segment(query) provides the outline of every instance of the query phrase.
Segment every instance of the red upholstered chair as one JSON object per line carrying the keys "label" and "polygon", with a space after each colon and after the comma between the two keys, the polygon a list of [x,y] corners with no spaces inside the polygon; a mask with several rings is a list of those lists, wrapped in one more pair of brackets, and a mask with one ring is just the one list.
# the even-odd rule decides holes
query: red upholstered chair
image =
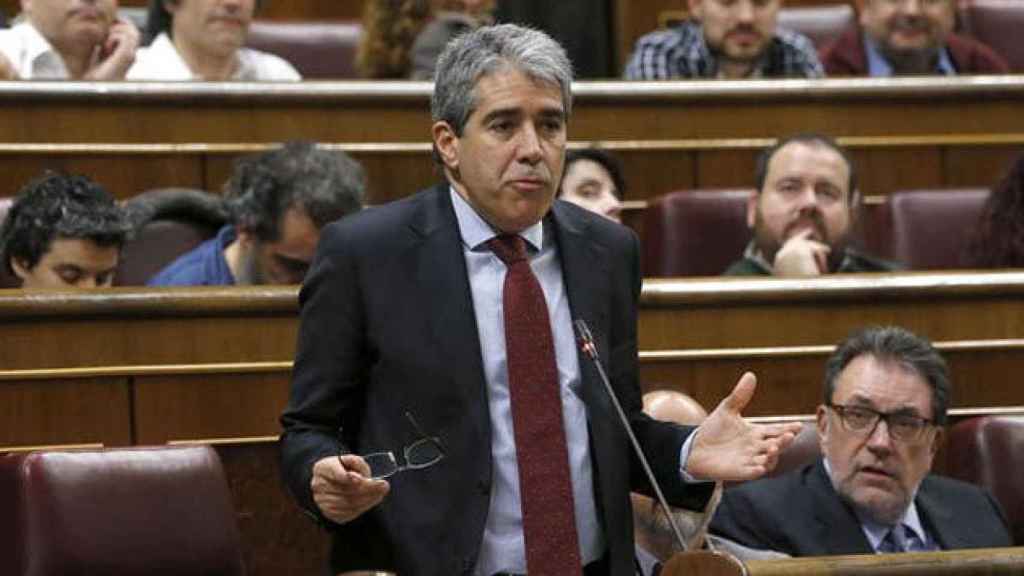
{"label": "red upholstered chair", "polygon": [[649,277],[694,276],[720,275],[734,261],[740,259],[751,235],[746,223],[746,203],[754,189],[704,189],[672,192],[653,200],[645,212],[643,248],[644,252],[644,276]]}
{"label": "red upholstered chair", "polygon": [[63,576],[80,574],[94,576],[234,576],[244,574],[238,530],[224,473],[214,450],[205,447],[166,447],[20,453],[0,455],[0,563],[0,573],[9,576]]}
{"label": "red upholstered chair", "polygon": [[357,21],[302,22],[257,21],[251,25],[247,41],[248,47],[272,53],[290,62],[305,79],[338,79],[359,77],[355,67],[355,55],[362,33],[361,23]]}
{"label": "red upholstered chair", "polygon": [[1024,28],[1024,3],[1019,0],[968,0],[962,4],[960,15],[964,31],[992,48],[1006,59],[1013,71],[1019,73],[1024,72],[1024,44],[1021,40],[1021,32]]}
{"label": "red upholstered chair", "polygon": [[966,247],[970,232],[978,219],[990,190],[980,188],[966,189],[947,189],[900,191],[890,195],[888,208],[892,239],[887,256],[903,264],[910,270],[951,269],[963,267]]}
{"label": "red upholstered chair", "polygon": [[955,425],[950,431],[947,449],[947,475],[986,487],[1000,503],[1010,524],[1011,532],[1015,545],[1024,545],[1024,493],[1021,489],[1021,480],[1024,476],[1024,416],[986,416],[966,420]]}
{"label": "red upholstered chair", "polygon": [[846,29],[854,24],[856,20],[856,15],[851,5],[847,4],[812,6],[784,8],[779,11],[777,22],[778,27],[800,33],[810,38],[817,49],[829,44],[838,38]]}

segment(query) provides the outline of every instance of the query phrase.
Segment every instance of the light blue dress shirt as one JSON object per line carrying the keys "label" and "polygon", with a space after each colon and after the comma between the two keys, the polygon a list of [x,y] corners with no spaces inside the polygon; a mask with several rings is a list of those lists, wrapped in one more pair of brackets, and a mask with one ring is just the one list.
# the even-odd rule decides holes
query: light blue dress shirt
{"label": "light blue dress shirt", "polygon": [[[893,76],[893,68],[872,39],[864,32],[863,42],[867,59],[868,71],[869,76],[874,77],[889,77]],[[947,49],[944,47],[939,50],[939,57],[935,72],[942,75],[956,75],[956,70],[948,53]]]}

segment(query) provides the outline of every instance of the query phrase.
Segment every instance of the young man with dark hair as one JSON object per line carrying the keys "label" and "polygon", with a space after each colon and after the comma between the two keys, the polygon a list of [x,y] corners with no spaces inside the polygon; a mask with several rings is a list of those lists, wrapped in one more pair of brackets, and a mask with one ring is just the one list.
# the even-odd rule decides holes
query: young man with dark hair
{"label": "young man with dark hair", "polygon": [[131,227],[124,213],[106,190],[83,176],[70,176],[48,173],[25,186],[19,193],[0,230],[4,266],[23,281],[23,288],[59,288],[64,287],[87,288],[110,286],[119,260],[121,248]]}

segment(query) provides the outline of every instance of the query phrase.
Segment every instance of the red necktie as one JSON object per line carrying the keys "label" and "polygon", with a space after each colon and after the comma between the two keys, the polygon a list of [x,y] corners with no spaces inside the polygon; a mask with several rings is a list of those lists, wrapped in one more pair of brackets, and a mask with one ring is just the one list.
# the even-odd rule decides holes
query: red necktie
{"label": "red necktie", "polygon": [[573,496],[553,340],[547,308],[542,289],[529,264],[524,240],[517,235],[500,235],[488,243],[492,251],[508,266],[503,288],[503,306],[508,376],[520,486],[523,525],[528,575],[570,576],[582,573],[574,514]]}

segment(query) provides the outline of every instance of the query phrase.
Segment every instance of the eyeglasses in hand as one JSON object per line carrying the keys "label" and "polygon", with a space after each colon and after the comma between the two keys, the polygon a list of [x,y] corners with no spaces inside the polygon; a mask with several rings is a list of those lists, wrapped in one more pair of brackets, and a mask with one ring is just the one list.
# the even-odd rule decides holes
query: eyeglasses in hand
{"label": "eyeglasses in hand", "polygon": [[378,452],[362,455],[370,469],[370,478],[375,479],[386,479],[400,472],[427,468],[441,461],[445,456],[445,449],[440,437],[430,436],[424,433],[410,412],[406,411],[405,416],[419,436],[417,440],[403,448],[401,453],[405,461],[399,464],[394,451]]}

